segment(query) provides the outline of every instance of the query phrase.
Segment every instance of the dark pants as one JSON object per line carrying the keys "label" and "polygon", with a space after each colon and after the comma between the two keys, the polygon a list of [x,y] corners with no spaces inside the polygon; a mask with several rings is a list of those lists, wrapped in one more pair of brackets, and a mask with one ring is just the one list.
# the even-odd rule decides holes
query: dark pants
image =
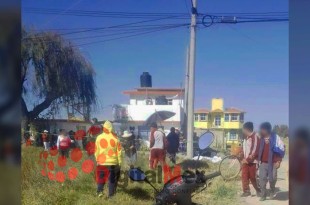
{"label": "dark pants", "polygon": [[120,175],[120,168],[118,165],[114,165],[108,166],[98,165],[96,171],[97,190],[97,192],[102,192],[105,184],[108,180],[108,195],[109,197],[113,196],[116,192],[117,185]]}
{"label": "dark pants", "polygon": [[269,181],[270,187],[271,192],[275,192],[275,185],[277,181],[277,170],[274,166],[273,169],[273,180],[267,179],[269,178],[268,173],[268,163],[261,163],[259,169],[259,177],[261,190],[262,196],[266,196],[266,186],[268,181]]}
{"label": "dark pants", "polygon": [[176,162],[176,152],[166,152],[168,153],[168,157],[173,164],[177,163]]}
{"label": "dark pants", "polygon": [[242,184],[243,192],[245,193],[249,193],[250,191],[249,182],[251,182],[255,190],[259,192],[260,191],[257,185],[256,176],[256,164],[254,163],[250,163],[248,164],[243,164],[242,167]]}
{"label": "dark pants", "polygon": [[60,149],[59,151],[61,156],[68,158],[69,156],[69,148],[67,149]]}

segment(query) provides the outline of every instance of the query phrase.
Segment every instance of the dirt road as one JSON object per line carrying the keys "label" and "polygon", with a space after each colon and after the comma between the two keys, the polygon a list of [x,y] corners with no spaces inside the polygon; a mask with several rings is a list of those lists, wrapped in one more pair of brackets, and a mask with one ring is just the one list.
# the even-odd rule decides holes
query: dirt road
{"label": "dirt road", "polygon": [[[287,157],[285,157],[282,162],[280,167],[278,171],[278,178],[276,186],[277,192],[277,193],[276,197],[272,200],[270,200],[267,196],[267,200],[262,202],[259,201],[259,197],[256,197],[256,195],[247,197],[245,198],[240,198],[240,204],[245,205],[288,205],[288,186],[289,182],[288,175],[288,161]],[[255,192],[251,186],[252,185],[250,185],[253,194]],[[241,189],[239,194],[243,193],[242,192]],[[267,183],[267,190],[269,186]],[[241,183],[240,182],[240,186],[241,188]]]}

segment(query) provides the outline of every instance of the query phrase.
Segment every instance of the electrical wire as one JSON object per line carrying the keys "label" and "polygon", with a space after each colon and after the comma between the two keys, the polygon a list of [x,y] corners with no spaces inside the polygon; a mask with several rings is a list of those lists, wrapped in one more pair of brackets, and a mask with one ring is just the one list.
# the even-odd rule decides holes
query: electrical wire
{"label": "electrical wire", "polygon": [[188,0],[184,0],[185,5],[187,12],[188,10],[189,16],[191,16],[191,11],[188,6],[187,1]]}
{"label": "electrical wire", "polygon": [[118,28],[126,26],[134,25],[138,24],[142,24],[144,23],[157,21],[171,19],[171,17],[176,17],[174,16],[170,16],[166,17],[158,18],[154,19],[141,21],[129,23],[116,25],[112,26],[103,27],[99,28],[89,29],[78,31],[73,32],[69,32],[61,34],[62,35],[70,35],[79,33],[83,33],[93,31],[103,30],[105,29]]}
{"label": "electrical wire", "polygon": [[[184,26],[188,26],[191,24],[173,24],[175,25],[160,26],[148,28],[138,28],[126,30],[121,30],[112,32],[112,33],[97,35],[75,37],[71,37],[70,40],[83,40],[99,38],[114,36],[118,36],[126,34],[137,34],[144,31],[156,31],[160,29],[166,29]],[[31,39],[37,39],[41,41],[48,42],[52,42],[49,40],[44,40],[45,37],[43,36],[34,36],[36,37],[31,37]]]}
{"label": "electrical wire", "polygon": [[[86,34],[89,36],[79,36],[68,38],[71,40],[83,41],[84,40],[108,37],[116,37],[97,41],[82,43],[76,46],[81,46],[127,38],[175,28],[189,26],[189,23],[156,24],[144,24],[147,23],[165,20],[171,20],[188,19],[188,14],[184,13],[152,13],[130,12],[113,12],[97,11],[75,10],[68,10],[64,11],[59,9],[37,8],[24,8],[25,12],[41,14],[49,14],[81,16],[98,17],[125,18],[142,18],[146,20],[127,23],[103,27],[81,28],[68,28],[60,29],[62,28],[49,29],[51,30],[68,31],[59,34],[63,36],[70,35]],[[208,27],[216,23],[228,24],[231,23],[237,24],[238,23],[248,23],[271,22],[281,22],[288,21],[288,12],[259,12],[253,13],[247,12],[249,13],[221,13],[197,14],[198,23]],[[104,33],[100,35],[89,35],[90,32]],[[44,38],[44,36],[37,35],[37,36],[31,38],[37,39]],[[185,6],[188,8],[186,0],[184,0]],[[230,22],[229,18],[234,18]],[[200,17],[202,21],[198,21]],[[192,0],[191,0],[191,4],[193,4]],[[225,22],[224,18],[227,18]]]}
{"label": "electrical wire", "polygon": [[[257,17],[231,16],[217,16],[213,15],[207,14],[203,16],[201,23],[202,24],[206,27],[209,27],[215,23],[229,24],[229,23],[233,24],[242,23],[251,23],[270,22],[285,22],[289,21],[289,19],[285,17],[286,18],[275,18]],[[209,22],[206,22],[206,18],[208,18],[212,21]],[[233,18],[230,20],[223,20],[226,18]]]}
{"label": "electrical wire", "polygon": [[128,12],[113,12],[97,11],[77,10],[68,10],[65,12],[61,11],[63,10],[56,9],[36,8],[25,8],[24,10],[26,13],[39,14],[64,15],[80,16],[91,17],[101,17],[122,18],[149,18],[160,17],[169,15],[176,15],[180,16],[176,18],[186,18],[187,14],[185,13],[148,13]]}
{"label": "electrical wire", "polygon": [[142,32],[136,34],[123,36],[115,38],[108,39],[100,41],[96,41],[80,44],[76,46],[80,47],[78,46],[83,46],[92,44],[96,44],[105,42],[117,40],[127,38],[143,35],[145,35],[151,33],[157,32],[165,30],[172,29],[180,27],[184,27],[185,25],[181,26],[177,26],[168,28],[163,28],[156,30],[152,31]]}

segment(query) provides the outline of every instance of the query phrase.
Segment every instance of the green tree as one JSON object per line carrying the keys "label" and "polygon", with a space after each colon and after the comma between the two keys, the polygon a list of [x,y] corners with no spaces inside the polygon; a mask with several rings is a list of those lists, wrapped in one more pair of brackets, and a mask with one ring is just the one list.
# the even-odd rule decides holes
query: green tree
{"label": "green tree", "polygon": [[280,136],[285,138],[288,137],[289,133],[289,129],[287,125],[275,125],[273,128],[273,132],[274,132]]}
{"label": "green tree", "polygon": [[[30,32],[23,29],[22,33],[21,52],[21,66],[22,70],[21,74],[22,84],[22,112],[24,120],[28,122],[40,117],[40,114],[54,114],[58,112],[63,105],[76,104],[81,105],[90,113],[91,108],[96,102],[95,86],[94,77],[95,73],[92,66],[82,54],[78,48],[58,34],[51,32]],[[89,115],[84,117],[89,119]],[[35,98],[35,103],[32,102]]]}

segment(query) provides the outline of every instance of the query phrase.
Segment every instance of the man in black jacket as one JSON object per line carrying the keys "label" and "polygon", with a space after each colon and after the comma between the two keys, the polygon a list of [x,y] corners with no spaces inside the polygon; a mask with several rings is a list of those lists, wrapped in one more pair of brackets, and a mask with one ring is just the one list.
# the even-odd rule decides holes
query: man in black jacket
{"label": "man in black jacket", "polygon": [[171,127],[170,132],[167,137],[168,146],[167,149],[168,157],[170,158],[171,162],[175,164],[176,162],[176,153],[178,152],[179,144],[179,135],[175,132],[175,128],[173,127]]}

